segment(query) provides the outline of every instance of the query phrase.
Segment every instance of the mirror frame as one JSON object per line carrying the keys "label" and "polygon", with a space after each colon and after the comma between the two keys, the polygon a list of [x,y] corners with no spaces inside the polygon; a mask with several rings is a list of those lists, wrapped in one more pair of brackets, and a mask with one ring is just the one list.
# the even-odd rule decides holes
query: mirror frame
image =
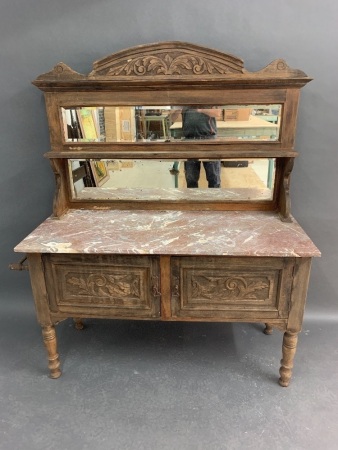
{"label": "mirror frame", "polygon": [[[138,46],[118,52],[94,62],[92,71],[87,75],[82,75],[63,63],[57,64],[51,71],[39,76],[32,83],[44,92],[48,119],[50,129],[51,149],[46,155],[50,160],[57,180],[57,186],[54,205],[54,214],[58,216],[70,208],[135,208],[134,203],[114,202],[99,203],[91,202],[80,203],[72,201],[65,161],[72,158],[98,159],[102,158],[121,159],[169,159],[202,158],[215,159],[238,158],[276,158],[276,176],[273,200],[268,202],[249,202],[238,204],[224,202],[221,206],[212,202],[184,204],[179,202],[172,204],[144,201],[136,207],[159,209],[166,207],[173,209],[223,209],[278,210],[283,220],[290,220],[289,184],[294,158],[298,155],[294,149],[295,135],[300,89],[311,80],[303,71],[290,68],[284,60],[278,59],[256,72],[249,72],[240,58],[198,45],[173,41]],[[278,141],[258,141],[240,142],[236,141],[182,142],[147,143],[139,142],[102,143],[82,142],[72,143],[64,142],[61,117],[61,108],[103,105],[129,106],[146,105],[196,105],[281,104],[282,108],[280,135]]]}

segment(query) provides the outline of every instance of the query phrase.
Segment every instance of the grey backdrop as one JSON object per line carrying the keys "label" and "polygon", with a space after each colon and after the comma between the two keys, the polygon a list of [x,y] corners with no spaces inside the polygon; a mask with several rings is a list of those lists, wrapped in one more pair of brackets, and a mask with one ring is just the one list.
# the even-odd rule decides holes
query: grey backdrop
{"label": "grey backdrop", "polygon": [[41,0],[2,0],[0,12],[0,67],[1,72],[0,95],[0,134],[1,164],[0,168],[1,244],[1,307],[19,308],[19,298],[31,297],[28,273],[8,271],[7,265],[21,256],[13,253],[12,248],[51,213],[54,184],[52,172],[42,154],[50,149],[43,94],[29,83],[38,75],[49,70],[59,61],[63,61],[78,72],[89,73],[92,62],[116,51],[139,44],[167,40],[181,40],[210,47],[242,57],[249,71],[258,70],[278,57],[284,58],[291,67],[301,69],[315,79],[302,90],[296,146],[300,154],[295,166],[292,183],[292,212],[323,253],[322,258],[314,261],[308,298],[307,317],[336,319],[338,290],[337,237],[338,233],[337,182],[337,95],[336,80],[338,71],[337,44],[338,2],[334,0],[284,0],[280,2],[268,0],[239,1],[225,0],[173,0],[169,1],[157,0],[140,1],[134,0],[60,0],[52,2]]}

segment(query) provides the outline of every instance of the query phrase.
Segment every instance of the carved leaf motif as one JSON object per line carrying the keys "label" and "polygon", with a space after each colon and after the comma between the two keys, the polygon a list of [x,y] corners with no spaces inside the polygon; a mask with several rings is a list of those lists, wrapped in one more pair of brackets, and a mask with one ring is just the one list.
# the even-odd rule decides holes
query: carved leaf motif
{"label": "carved leaf motif", "polygon": [[214,73],[223,74],[233,71],[224,64],[223,64],[200,57],[188,54],[182,54],[174,57],[168,54],[161,56],[146,56],[129,59],[127,62],[117,67],[113,67],[108,70],[108,75],[135,75],[140,76],[148,74],[149,75],[171,75],[175,74],[180,75],[188,74],[193,75],[200,75],[205,73],[212,74]]}
{"label": "carved leaf motif", "polygon": [[166,62],[168,66],[170,66],[172,62],[173,58],[168,54],[166,54],[164,59],[165,59]]}
{"label": "carved leaf motif", "polygon": [[193,69],[196,64],[196,58],[193,57],[179,56],[174,61],[169,69],[169,73],[172,74],[181,74],[181,68],[184,68],[188,70],[193,70]]}
{"label": "carved leaf motif", "polygon": [[153,71],[159,74],[160,73],[161,73],[165,74],[167,71],[167,66],[161,59],[153,57],[149,61],[149,65],[148,62],[145,58],[144,65],[147,66],[146,69],[147,72],[151,72]]}
{"label": "carved leaf motif", "polygon": [[70,284],[76,286],[83,291],[87,292],[87,286],[86,282],[82,279],[76,277],[72,277],[67,280],[67,282]]}
{"label": "carved leaf motif", "polygon": [[77,294],[85,295],[86,294],[97,298],[98,297],[140,297],[140,291],[139,278],[136,276],[128,274],[124,275],[115,275],[107,274],[109,275],[94,274],[82,275],[76,276],[73,274],[66,279],[66,283],[74,287],[70,289],[73,294],[75,286]]}
{"label": "carved leaf motif", "polygon": [[192,294],[194,298],[221,299],[259,299],[259,296],[258,292],[269,288],[269,282],[265,279],[252,280],[248,282],[244,277],[218,277],[192,276]]}
{"label": "carved leaf motif", "polygon": [[261,290],[265,289],[269,287],[268,283],[267,283],[260,280],[256,282],[251,282],[246,288],[245,294],[245,298],[256,298],[255,292]]}

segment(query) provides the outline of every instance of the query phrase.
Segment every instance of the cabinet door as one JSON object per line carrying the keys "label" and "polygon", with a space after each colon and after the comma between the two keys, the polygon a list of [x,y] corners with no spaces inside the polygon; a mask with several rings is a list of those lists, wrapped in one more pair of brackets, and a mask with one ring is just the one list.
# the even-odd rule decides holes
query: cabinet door
{"label": "cabinet door", "polygon": [[160,313],[159,280],[159,261],[158,257],[142,256],[104,255],[70,255],[52,254],[43,257],[48,295],[51,311],[57,313],[65,313],[72,315],[99,317],[152,318],[158,317]]}
{"label": "cabinet door", "polygon": [[294,259],[274,258],[246,258],[218,257],[174,257],[172,261],[172,271],[171,275],[172,291],[171,304],[173,317],[181,318],[220,319],[233,319],[258,321],[268,319],[283,319],[288,317],[288,309],[290,297]]}

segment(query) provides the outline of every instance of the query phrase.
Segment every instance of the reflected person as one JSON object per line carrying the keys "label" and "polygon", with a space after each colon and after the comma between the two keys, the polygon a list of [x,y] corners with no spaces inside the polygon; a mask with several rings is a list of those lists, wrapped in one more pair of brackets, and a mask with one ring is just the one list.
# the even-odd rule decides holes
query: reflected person
{"label": "reflected person", "polygon": [[[172,115],[173,119],[177,117],[178,113],[182,113],[182,134],[185,139],[200,140],[214,139],[217,134],[217,130],[216,119],[219,115],[219,109],[211,108],[198,108],[188,106],[190,107],[183,107],[182,110],[176,110]],[[189,159],[184,163],[186,183],[188,188],[197,188],[200,175],[201,161],[194,159]],[[221,165],[220,161],[203,161],[203,164],[209,188],[220,188],[220,179]]]}

